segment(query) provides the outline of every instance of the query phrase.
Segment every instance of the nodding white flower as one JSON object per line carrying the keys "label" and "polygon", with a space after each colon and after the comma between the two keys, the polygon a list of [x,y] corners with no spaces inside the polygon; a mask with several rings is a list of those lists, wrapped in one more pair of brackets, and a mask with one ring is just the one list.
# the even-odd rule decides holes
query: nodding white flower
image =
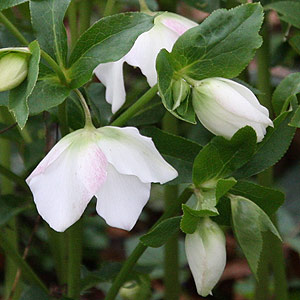
{"label": "nodding white flower", "polygon": [[192,234],[187,234],[185,240],[185,250],[189,266],[191,270],[196,286],[198,294],[204,297],[210,294],[212,290],[220,278],[224,270],[226,263],[226,250],[225,245],[226,243],[224,234],[217,224],[208,218],[203,218],[198,225],[197,230]]}
{"label": "nodding white flower", "polygon": [[200,121],[208,130],[217,135],[221,135],[229,139],[241,128],[248,125],[252,127],[256,132],[258,142],[262,141],[263,138],[266,133],[266,129],[269,125],[273,127],[273,123],[270,119],[268,109],[261,105],[255,95],[246,87],[234,81],[223,78],[210,78],[199,81],[197,86],[193,90],[193,95],[192,100],[194,109]]}
{"label": "nodding white flower", "polygon": [[[27,76],[28,72],[28,62],[30,54],[28,48],[20,48],[20,52],[11,52],[5,53],[5,50],[10,50],[14,48],[3,48],[0,52],[0,92],[9,90],[15,88],[23,82]],[[17,50],[18,48],[15,48]]]}
{"label": "nodding white flower", "polygon": [[92,127],[78,130],[64,137],[57,143],[26,180],[32,192],[38,212],[49,225],[55,230],[61,232],[65,230],[79,219],[93,196],[97,197],[97,204],[96,209],[99,215],[111,226],[127,230],[132,229],[149,198],[151,182],[157,182],[164,183],[173,179],[178,175],[176,170],[165,161],[159,153],[151,139],[140,135],[138,130],[133,127],[120,128],[107,126],[97,129]]}
{"label": "nodding white flower", "polygon": [[157,82],[157,77],[155,65],[156,63],[156,58],[161,49],[165,48],[170,51],[176,41],[184,32],[198,24],[188,19],[174,13],[164,12],[155,18],[153,27],[149,31],[142,34],[138,37],[130,51],[122,58],[119,61],[101,64],[94,70],[95,74],[106,87],[106,99],[108,103],[112,104],[112,112],[115,113],[124,104],[126,95],[123,77],[123,63],[126,62],[130,65],[135,67],[139,67],[141,71],[147,78],[148,83],[152,88]]}

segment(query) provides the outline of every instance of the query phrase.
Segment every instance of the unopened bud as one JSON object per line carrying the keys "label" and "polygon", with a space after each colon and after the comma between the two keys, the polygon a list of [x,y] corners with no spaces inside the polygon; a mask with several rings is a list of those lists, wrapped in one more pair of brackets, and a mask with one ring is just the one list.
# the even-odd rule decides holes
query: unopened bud
{"label": "unopened bud", "polygon": [[190,87],[188,83],[185,80],[181,79],[176,81],[175,81],[172,86],[173,96],[174,104],[172,109],[174,110],[179,107],[182,102],[186,99],[190,91]]}
{"label": "unopened bud", "polygon": [[187,234],[185,241],[185,249],[187,258],[197,289],[198,294],[204,297],[210,294],[212,290],[220,278],[224,270],[226,262],[226,257],[225,238],[224,234],[217,224],[208,218],[204,218],[199,223],[196,231],[192,234]]}
{"label": "unopened bud", "polygon": [[10,52],[1,56],[0,57],[0,92],[9,90],[15,88],[23,82],[27,76],[28,72],[28,60],[29,56],[28,53],[18,52]]}

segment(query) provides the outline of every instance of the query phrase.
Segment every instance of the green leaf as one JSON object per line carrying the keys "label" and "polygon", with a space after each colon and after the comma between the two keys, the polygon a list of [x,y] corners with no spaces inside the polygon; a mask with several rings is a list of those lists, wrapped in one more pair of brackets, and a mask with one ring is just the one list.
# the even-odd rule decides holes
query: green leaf
{"label": "green leaf", "polygon": [[42,290],[36,286],[27,286],[24,290],[19,300],[51,300],[49,296]]}
{"label": "green leaf", "polygon": [[268,126],[267,133],[262,142],[258,144],[258,146],[253,156],[243,167],[236,171],[233,175],[236,179],[240,179],[249,177],[259,173],[272,166],[278,162],[283,156],[287,150],[292,140],[295,133],[295,128],[288,126],[290,122],[294,112],[284,112],[274,120],[274,128]]}
{"label": "green leaf", "polygon": [[57,60],[60,65],[66,65],[66,60],[68,51],[67,40],[67,36],[65,28],[63,24],[63,20],[67,9],[71,0],[31,0],[30,5],[31,17],[33,29],[42,49],[48,53],[52,58]]}
{"label": "green leaf", "polygon": [[239,196],[232,196],[231,201],[232,219],[234,232],[237,239],[245,255],[251,269],[253,273],[257,279],[257,270],[262,249],[263,245],[263,241],[262,232],[269,231],[271,232],[281,240],[280,236],[276,228],[270,219],[262,209],[258,207],[255,203],[243,197]]}
{"label": "green leaf", "polygon": [[71,83],[71,87],[76,88],[81,86],[91,78],[93,71],[99,64],[118,60],[126,54],[130,50],[138,36],[144,32],[150,30],[153,25],[153,17],[142,13],[123,13],[103,18],[97,22],[80,37],[71,55],[69,65],[70,63],[69,76]]}
{"label": "green leaf", "polygon": [[177,232],[180,226],[181,217],[179,216],[167,219],[158,224],[158,225],[149,232],[141,237],[140,240],[143,244],[149,247],[157,248],[160,247],[165,244],[170,237],[175,233]]}
{"label": "green leaf", "polygon": [[285,194],[277,190],[270,188],[258,185],[254,183],[245,181],[239,181],[230,191],[231,194],[238,195],[246,198],[250,200],[260,207],[267,215],[272,216],[284,202]]}
{"label": "green leaf", "polygon": [[183,232],[187,234],[190,234],[194,233],[197,227],[198,223],[202,217],[206,217],[217,216],[218,212],[214,210],[206,209],[195,210],[184,204],[182,206],[183,213],[184,213],[180,223],[180,227]]}
{"label": "green leaf", "polygon": [[295,27],[300,28],[300,2],[294,1],[278,1],[265,6],[265,9],[271,9],[275,10],[278,14],[280,19],[290,24]]}
{"label": "green leaf", "polygon": [[300,54],[300,34],[296,34],[298,35],[295,35],[289,39],[289,43],[292,47],[298,54],[299,56]]}
{"label": "green leaf", "polygon": [[218,204],[219,199],[227,194],[228,191],[235,185],[236,185],[237,181],[232,177],[231,178],[225,179],[219,179],[216,186],[216,201]]}
{"label": "green leaf", "polygon": [[0,92],[0,106],[8,106],[9,104],[9,91],[4,91],[6,92]]}
{"label": "green leaf", "polygon": [[295,112],[289,124],[288,125],[293,127],[300,128],[300,107],[298,107]]}
{"label": "green leaf", "polygon": [[0,11],[4,10],[9,8],[26,2],[30,0],[2,0],[0,3]]}
{"label": "green leaf", "polygon": [[256,49],[260,47],[262,40],[258,34],[263,20],[263,12],[261,4],[250,4],[242,5],[230,10],[221,9],[214,12],[207,18],[200,25],[189,30],[180,37],[175,44],[170,54],[165,49],[160,52],[157,59],[158,87],[163,103],[168,110],[178,118],[182,119],[188,122],[194,123],[194,114],[192,109],[188,110],[185,115],[180,111],[181,105],[178,109],[173,110],[174,105],[172,84],[181,77],[194,86],[194,81],[212,77],[219,77],[232,78],[238,76],[241,71],[245,68],[254,55]]}
{"label": "green leaf", "polygon": [[24,201],[24,198],[18,197],[11,195],[4,195],[0,197],[0,226],[4,225],[12,219],[10,218],[12,218],[31,207],[29,204]]}
{"label": "green leaf", "polygon": [[165,132],[157,128],[153,127],[146,127],[141,130],[141,134],[151,137],[156,147],[159,151],[164,157],[178,172],[179,176],[171,182],[171,184],[188,183],[192,183],[192,176],[191,178],[193,162],[195,158],[199,152],[202,148],[199,144],[191,140],[178,136]]}
{"label": "green leaf", "polygon": [[51,108],[55,107],[63,102],[70,94],[70,90],[66,87],[60,84],[55,75],[54,77],[37,81],[36,85],[34,89],[28,99],[28,103],[30,114],[33,115],[38,114]]}
{"label": "green leaf", "polygon": [[9,98],[9,108],[13,113],[18,124],[22,129],[25,125],[27,121],[29,113],[28,98],[31,94],[36,84],[38,77],[39,71],[40,53],[40,49],[39,45],[37,41],[34,41],[28,46],[32,54],[29,63],[29,68],[27,78],[24,82],[17,87],[10,91]]}
{"label": "green leaf", "polygon": [[256,134],[252,127],[246,126],[235,133],[235,134],[230,141],[222,137],[218,136],[212,139],[210,143],[203,148],[195,159],[193,169],[193,183],[198,186],[206,182],[228,176],[234,171],[242,166],[250,159],[254,152],[256,147],[256,141],[257,139]]}
{"label": "green leaf", "polygon": [[280,114],[286,100],[291,96],[300,93],[300,72],[296,73],[294,73],[290,74],[282,80],[275,90],[272,97],[272,102],[275,113],[278,115]]}
{"label": "green leaf", "polygon": [[185,2],[191,6],[192,6],[202,11],[211,13],[212,12],[220,7],[220,0],[182,0]]}

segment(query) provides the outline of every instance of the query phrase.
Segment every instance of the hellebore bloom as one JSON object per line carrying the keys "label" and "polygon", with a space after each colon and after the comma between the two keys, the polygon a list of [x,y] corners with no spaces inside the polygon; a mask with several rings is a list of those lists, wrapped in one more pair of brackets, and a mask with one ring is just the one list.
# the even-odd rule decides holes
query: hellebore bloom
{"label": "hellebore bloom", "polygon": [[174,13],[164,12],[155,18],[154,25],[151,30],[142,34],[138,37],[130,51],[122,58],[119,61],[100,64],[94,71],[99,80],[106,86],[106,99],[108,103],[112,104],[112,112],[115,113],[124,104],[126,95],[123,77],[123,63],[126,62],[130,65],[135,67],[139,67],[141,71],[147,78],[148,83],[152,88],[157,82],[157,75],[155,66],[156,62],[156,58],[161,49],[166,48],[169,52],[178,38],[189,29],[198,25],[198,24],[188,19]]}
{"label": "hellebore bloom", "polygon": [[4,48],[6,49],[1,49],[0,54],[0,92],[9,90],[15,88],[23,82],[27,76],[28,72],[28,62],[29,52],[28,48],[18,48],[21,50],[16,52],[11,52],[5,53],[5,50],[9,50],[14,48]]}
{"label": "hellebore bloom", "polygon": [[217,224],[208,218],[204,218],[198,225],[196,231],[192,234],[187,234],[185,241],[185,249],[188,262],[190,268],[195,282],[198,294],[204,297],[210,294],[212,290],[220,278],[224,270],[226,263],[226,257],[225,238],[224,234]]}
{"label": "hellebore bloom", "polygon": [[165,161],[159,153],[151,139],[140,135],[138,130],[133,127],[120,128],[108,126],[97,129],[89,127],[75,131],[61,139],[52,149],[26,180],[32,192],[38,212],[49,225],[55,230],[61,232],[65,230],[79,219],[93,196],[97,198],[96,211],[111,226],[131,231],[148,199],[150,194],[151,182],[157,182],[164,183],[173,179],[178,175],[176,170]]}
{"label": "hellebore bloom", "polygon": [[269,118],[269,114],[268,109],[261,105],[255,95],[246,87],[234,81],[223,78],[210,78],[199,81],[193,90],[192,100],[194,109],[196,114],[203,126],[213,133],[229,139],[241,128],[248,125],[252,127],[256,132],[258,142],[262,141],[263,138],[266,133],[266,127],[271,126],[273,127],[273,123]]}

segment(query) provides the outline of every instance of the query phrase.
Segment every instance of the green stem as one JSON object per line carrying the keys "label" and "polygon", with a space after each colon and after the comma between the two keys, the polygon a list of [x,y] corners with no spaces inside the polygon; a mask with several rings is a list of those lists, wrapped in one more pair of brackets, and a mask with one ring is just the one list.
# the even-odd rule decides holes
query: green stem
{"label": "green stem", "polygon": [[70,48],[73,49],[76,42],[78,38],[78,34],[77,17],[77,6],[75,1],[73,0],[70,4],[68,10],[68,17],[70,32],[71,39],[71,43]]}
{"label": "green stem", "polygon": [[[125,281],[132,270],[135,264],[147,248],[148,247],[140,242],[125,262],[122,267],[119,273],[115,279],[112,285],[105,298],[105,300],[114,300],[117,295],[119,290]],[[172,204],[164,213],[160,218],[152,227],[150,231],[162,221],[175,215],[179,212],[182,204],[187,202],[191,196],[193,192],[191,188],[186,188],[182,193],[179,198],[176,199]]]}
{"label": "green stem", "polygon": [[[173,235],[167,242],[164,247],[164,284],[165,288],[164,293],[164,300],[175,300],[179,299],[180,295],[179,269],[179,249],[178,242],[179,232]],[[168,132],[174,134],[178,134],[178,120],[167,111],[163,119],[162,128]],[[166,185],[164,189],[165,211],[171,206],[173,202],[178,196],[178,186]]]}
{"label": "green stem", "polygon": [[66,101],[65,101],[59,105],[58,108],[58,115],[60,127],[61,135],[64,136],[68,134],[69,132],[69,128],[67,124],[68,124],[67,119],[66,105]]}
{"label": "green stem", "polygon": [[[25,46],[28,46],[29,42],[15,26],[16,25],[12,24],[0,11],[0,22],[2,22],[13,35]],[[41,54],[43,58],[44,58],[57,74],[59,78],[63,84],[67,85],[67,80],[61,68],[55,61],[55,60],[50,57],[45,51],[41,50]]]}
{"label": "green stem", "polygon": [[80,220],[73,225],[73,226],[69,228],[67,232],[68,236],[68,293],[68,297],[69,297],[75,300],[79,299],[80,293],[80,273],[82,253],[82,220]]}
{"label": "green stem", "polygon": [[146,13],[150,13],[148,12],[152,13],[148,6],[146,2],[146,0],[139,0],[140,7],[140,11]]}
{"label": "green stem", "polygon": [[15,247],[10,241],[7,237],[5,233],[1,232],[0,233],[0,246],[3,250],[6,255],[11,258],[11,259],[18,267],[22,271],[22,275],[30,282],[38,286],[48,294],[48,290],[44,283],[43,283],[37,275],[21,256],[18,253]]}
{"label": "green stem", "polygon": [[79,98],[85,114],[85,127],[94,127],[93,125],[91,116],[90,111],[85,99],[81,93],[78,89],[75,89],[75,91]]}
{"label": "green stem", "polygon": [[[10,295],[17,271],[17,267],[14,261],[10,257],[6,256],[5,265],[5,272],[4,295],[4,299],[7,299]],[[10,169],[11,163],[11,145],[10,141],[0,138],[0,162],[2,165],[1,171],[7,171],[5,172],[0,172],[4,175],[11,175]],[[18,244],[18,239],[16,227],[16,218],[12,218],[8,224],[7,228],[5,230],[5,234],[8,240],[17,252]],[[13,194],[13,182],[8,179],[8,176],[1,176],[0,180],[1,184],[0,189],[2,194]],[[6,107],[0,107],[0,121],[6,124],[10,124],[11,116]],[[16,289],[16,295],[20,294],[19,293],[19,288]]]}
{"label": "green stem", "polygon": [[4,14],[0,12],[0,22],[2,22],[9,31],[24,45],[28,45],[30,43],[27,40],[13,24],[6,18]]}
{"label": "green stem", "polygon": [[[284,260],[282,247],[282,243],[270,233],[268,232],[265,236],[264,242],[266,246],[264,248],[261,255],[265,259],[261,261],[259,272],[259,281],[256,287],[256,299],[267,299],[268,295],[266,294],[268,290],[266,286],[266,280],[268,283],[269,277],[269,267],[270,265],[274,275],[275,286],[274,295],[276,300],[288,300],[288,292]],[[258,68],[257,85],[258,89],[264,93],[259,98],[261,104],[268,108],[271,116],[273,116],[273,113],[271,99],[272,91],[270,69],[270,42],[268,20],[268,16],[266,16],[265,21],[260,32],[263,38],[263,45],[257,52],[257,64]],[[267,186],[272,186],[273,182],[273,170],[271,168],[258,175],[258,180],[259,184]],[[276,220],[275,215],[273,220]]]}
{"label": "green stem", "polygon": [[90,0],[81,0],[79,3],[79,16],[80,24],[79,33],[80,35],[87,30],[90,26],[91,15],[92,9],[92,1]]}
{"label": "green stem", "polygon": [[110,15],[112,14],[114,3],[115,5],[116,0],[107,0],[107,1],[104,12],[103,16],[105,17]]}
{"label": "green stem", "polygon": [[150,101],[151,101],[158,91],[158,87],[157,84],[151,88],[141,97],[130,107],[122,114],[115,120],[110,124],[113,126],[124,126],[129,119],[131,118],[142,108]]}

